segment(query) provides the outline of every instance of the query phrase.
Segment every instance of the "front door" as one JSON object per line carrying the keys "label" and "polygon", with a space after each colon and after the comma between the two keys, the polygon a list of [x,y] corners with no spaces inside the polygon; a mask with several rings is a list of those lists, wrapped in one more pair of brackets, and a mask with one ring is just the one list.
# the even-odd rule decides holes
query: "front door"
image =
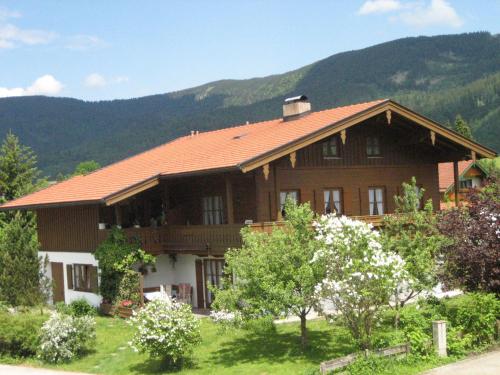
{"label": "front door", "polygon": [[207,308],[209,308],[213,301],[213,293],[208,289],[208,285],[214,285],[220,288],[223,275],[224,263],[225,263],[224,259],[204,259],[205,289],[205,303]]}
{"label": "front door", "polygon": [[50,262],[51,269],[53,288],[53,303],[61,302],[65,302],[64,286],[64,282],[63,263],[57,262]]}

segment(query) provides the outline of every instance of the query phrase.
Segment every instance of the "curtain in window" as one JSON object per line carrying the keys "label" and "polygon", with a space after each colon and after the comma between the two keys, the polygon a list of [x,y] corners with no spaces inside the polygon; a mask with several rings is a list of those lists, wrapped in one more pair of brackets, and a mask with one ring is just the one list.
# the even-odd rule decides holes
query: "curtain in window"
{"label": "curtain in window", "polygon": [[280,192],[280,206],[283,217],[284,215],[284,209],[287,199],[290,199],[296,203],[298,202],[298,192],[296,191],[284,191]]}
{"label": "curtain in window", "polygon": [[336,214],[342,214],[341,191],[338,189],[334,189],[332,190],[328,190],[324,191],[324,205],[325,203],[324,212],[327,214],[332,213],[334,210]]}
{"label": "curtain in window", "polygon": [[370,215],[382,215],[384,214],[383,195],[383,189],[379,188],[374,188],[376,189],[369,189],[369,209]]}
{"label": "curtain in window", "polygon": [[224,223],[224,213],[222,196],[210,196],[203,198],[203,221],[205,225],[215,225]]}

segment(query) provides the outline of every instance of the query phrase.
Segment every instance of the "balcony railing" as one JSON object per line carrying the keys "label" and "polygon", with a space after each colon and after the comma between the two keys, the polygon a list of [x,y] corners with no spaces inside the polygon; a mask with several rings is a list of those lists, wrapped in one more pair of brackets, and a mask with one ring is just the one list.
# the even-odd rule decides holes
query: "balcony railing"
{"label": "balcony railing", "polygon": [[[241,247],[241,240],[240,231],[243,226],[242,224],[235,224],[233,225],[193,225],[187,226],[175,225],[171,225],[155,228],[128,228],[124,229],[124,233],[131,241],[138,240],[144,250],[151,254],[174,253],[180,253],[206,255],[222,255],[228,248]],[[104,241],[109,234],[110,230],[98,230],[98,236],[99,242]]]}
{"label": "balcony railing", "polygon": [[[131,240],[138,240],[144,250],[152,254],[179,253],[203,255],[223,255],[227,249],[241,247],[242,243],[240,232],[244,225],[242,224],[230,224],[225,225],[192,225],[188,226],[176,225],[171,225],[155,228],[128,228],[124,229],[125,235]],[[263,222],[248,225],[254,230],[259,231],[270,232],[275,225],[282,225],[283,222]],[[383,216],[355,216],[353,218],[371,223],[376,227],[382,225]],[[98,236],[99,242],[104,241],[109,234],[110,230],[98,230]]]}

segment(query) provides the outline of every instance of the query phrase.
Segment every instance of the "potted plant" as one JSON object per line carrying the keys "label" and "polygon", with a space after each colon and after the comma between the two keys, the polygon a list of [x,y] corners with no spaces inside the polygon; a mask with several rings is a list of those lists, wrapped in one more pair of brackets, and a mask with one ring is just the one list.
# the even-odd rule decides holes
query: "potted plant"
{"label": "potted plant", "polygon": [[103,299],[100,304],[100,309],[101,313],[105,315],[112,316],[114,313],[115,307],[112,302],[112,301],[103,298]]}
{"label": "potted plant", "polygon": [[124,318],[128,318],[132,316],[134,310],[135,310],[139,307],[137,303],[131,300],[123,300],[117,305],[116,312],[119,317]]}

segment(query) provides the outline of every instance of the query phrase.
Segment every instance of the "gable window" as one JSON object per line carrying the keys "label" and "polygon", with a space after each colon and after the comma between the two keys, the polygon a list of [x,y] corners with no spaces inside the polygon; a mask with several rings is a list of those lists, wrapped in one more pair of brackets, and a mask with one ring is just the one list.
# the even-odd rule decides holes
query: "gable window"
{"label": "gable window", "polygon": [[366,150],[367,156],[379,156],[381,155],[380,148],[380,142],[379,137],[375,136],[368,136],[366,139]]}
{"label": "gable window", "polygon": [[333,136],[329,138],[322,144],[322,153],[324,158],[333,157],[338,157],[340,156],[340,152],[339,137],[337,136]]}
{"label": "gable window", "polygon": [[472,180],[473,179],[464,179],[466,180],[461,180],[460,183],[459,187],[462,189],[469,189],[473,187]]}
{"label": "gable window", "polygon": [[382,188],[369,188],[369,214],[372,215],[383,215],[384,213],[384,189]]}
{"label": "gable window", "polygon": [[285,209],[285,204],[287,201],[289,199],[296,203],[298,203],[299,199],[299,191],[297,190],[291,190],[289,191],[281,191],[280,194],[280,211],[283,218],[286,216]]}
{"label": "gable window", "polygon": [[216,225],[224,223],[224,212],[222,196],[209,196],[207,197],[203,197],[203,203],[202,201],[203,209],[203,223],[206,225]]}
{"label": "gable window", "polygon": [[342,189],[329,189],[324,191],[324,214],[330,214],[332,213],[337,214],[343,214],[342,203]]}
{"label": "gable window", "polygon": [[97,276],[97,273],[94,277],[93,266],[89,264],[74,264],[73,267],[74,281],[73,286],[74,284],[74,290],[78,291],[89,292],[93,292],[92,278]]}

